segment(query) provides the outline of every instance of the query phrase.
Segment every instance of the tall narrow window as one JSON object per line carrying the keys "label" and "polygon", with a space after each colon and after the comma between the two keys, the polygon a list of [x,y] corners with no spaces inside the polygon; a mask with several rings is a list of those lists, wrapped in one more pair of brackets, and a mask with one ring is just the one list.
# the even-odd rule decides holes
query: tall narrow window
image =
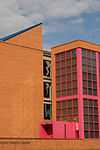
{"label": "tall narrow window", "polygon": [[51,118],[51,104],[49,104],[45,103],[44,106],[44,119],[46,120],[50,120]]}
{"label": "tall narrow window", "polygon": [[97,96],[97,80],[96,75],[97,77],[96,68],[96,52],[95,52],[91,50],[82,49],[82,64],[83,80],[83,94],[86,95],[90,95]]}

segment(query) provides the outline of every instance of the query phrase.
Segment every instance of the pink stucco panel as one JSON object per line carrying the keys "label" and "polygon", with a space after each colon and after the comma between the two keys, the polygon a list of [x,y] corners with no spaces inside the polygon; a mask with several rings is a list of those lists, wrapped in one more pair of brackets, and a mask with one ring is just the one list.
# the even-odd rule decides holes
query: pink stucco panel
{"label": "pink stucco panel", "polygon": [[78,134],[79,128],[78,123],[74,122],[66,122],[66,138],[69,139],[77,139],[78,137],[77,136],[77,132]]}
{"label": "pink stucco panel", "polygon": [[64,122],[62,121],[55,121],[57,122],[53,122],[53,138],[64,138],[65,136],[64,126]]}

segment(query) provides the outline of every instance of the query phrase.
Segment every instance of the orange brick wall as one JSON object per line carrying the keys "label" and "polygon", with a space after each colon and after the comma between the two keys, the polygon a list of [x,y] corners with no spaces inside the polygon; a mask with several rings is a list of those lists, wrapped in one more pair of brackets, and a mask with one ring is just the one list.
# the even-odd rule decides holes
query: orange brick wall
{"label": "orange brick wall", "polygon": [[12,38],[8,40],[7,41],[7,42],[19,45],[33,48],[42,49],[42,25],[38,25],[40,26],[33,27],[33,28],[18,35],[13,38]]}
{"label": "orange brick wall", "polygon": [[42,68],[43,52],[40,50],[32,49],[4,43],[0,43],[0,138],[3,137],[38,137],[39,135],[39,126],[43,116],[43,96],[42,92],[43,90],[43,77]]}

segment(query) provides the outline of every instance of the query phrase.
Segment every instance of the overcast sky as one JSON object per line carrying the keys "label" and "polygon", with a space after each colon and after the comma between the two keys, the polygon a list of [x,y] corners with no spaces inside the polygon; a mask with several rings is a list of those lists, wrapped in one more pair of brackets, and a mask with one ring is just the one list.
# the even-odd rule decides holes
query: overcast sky
{"label": "overcast sky", "polygon": [[43,33],[44,39],[44,48],[48,48],[61,43],[70,41],[71,40],[79,39],[83,39],[98,43],[100,44],[100,0],[0,0],[0,37],[3,37],[9,34],[38,23],[43,22],[44,26],[44,35]]}

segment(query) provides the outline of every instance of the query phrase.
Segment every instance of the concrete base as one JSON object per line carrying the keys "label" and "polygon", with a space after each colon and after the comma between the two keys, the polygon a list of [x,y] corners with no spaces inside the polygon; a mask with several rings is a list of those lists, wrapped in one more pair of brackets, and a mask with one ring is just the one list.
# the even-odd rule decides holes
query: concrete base
{"label": "concrete base", "polygon": [[6,140],[0,140],[0,150],[100,150],[100,140],[89,140],[91,139],[87,140],[48,140],[50,139],[46,140],[35,139],[21,140],[8,139]]}

